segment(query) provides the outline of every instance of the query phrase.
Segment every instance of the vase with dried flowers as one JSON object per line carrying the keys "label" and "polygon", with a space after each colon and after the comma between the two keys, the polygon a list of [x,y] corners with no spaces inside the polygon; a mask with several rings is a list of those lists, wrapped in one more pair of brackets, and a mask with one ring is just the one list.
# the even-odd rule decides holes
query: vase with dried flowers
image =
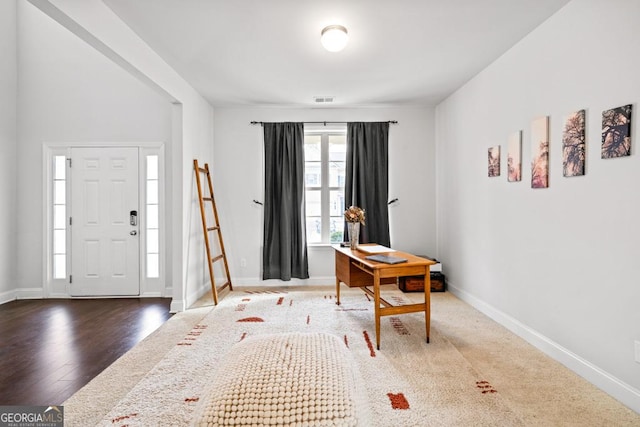
{"label": "vase with dried flowers", "polygon": [[357,206],[350,206],[344,213],[344,218],[347,223],[348,227],[349,241],[351,250],[357,249],[359,238],[360,224],[365,224],[365,210]]}

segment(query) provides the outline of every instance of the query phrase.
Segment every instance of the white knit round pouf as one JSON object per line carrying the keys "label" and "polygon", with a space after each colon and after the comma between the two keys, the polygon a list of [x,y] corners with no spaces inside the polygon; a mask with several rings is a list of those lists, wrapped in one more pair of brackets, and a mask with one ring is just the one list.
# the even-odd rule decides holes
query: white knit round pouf
{"label": "white knit round pouf", "polygon": [[356,399],[355,368],[351,355],[343,342],[336,336],[320,333],[289,333],[248,338],[235,345],[227,356],[207,394],[203,397],[196,421],[198,426],[355,426],[359,423]]}

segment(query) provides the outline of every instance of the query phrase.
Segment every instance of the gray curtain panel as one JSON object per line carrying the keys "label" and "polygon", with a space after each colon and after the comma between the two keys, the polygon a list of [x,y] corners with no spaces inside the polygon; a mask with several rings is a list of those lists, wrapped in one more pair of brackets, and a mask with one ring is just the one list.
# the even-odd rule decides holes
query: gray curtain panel
{"label": "gray curtain panel", "polygon": [[[359,206],[365,210],[365,219],[366,225],[360,229],[360,243],[375,243],[390,247],[389,221],[388,210],[388,140],[389,122],[352,122],[347,124],[346,172],[345,183],[345,208],[352,206]],[[347,224],[345,224],[345,237],[347,234]]]}
{"label": "gray curtain panel", "polygon": [[309,278],[306,237],[305,201],[304,152],[304,140],[303,123],[264,123],[265,171],[263,268],[263,279],[278,279],[289,281],[292,277],[304,279]]}

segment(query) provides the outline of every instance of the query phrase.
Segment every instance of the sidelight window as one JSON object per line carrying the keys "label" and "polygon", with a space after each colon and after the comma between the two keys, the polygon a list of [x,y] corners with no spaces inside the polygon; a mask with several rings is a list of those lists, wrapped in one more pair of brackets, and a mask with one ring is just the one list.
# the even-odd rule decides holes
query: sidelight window
{"label": "sidelight window", "polygon": [[159,236],[159,190],[158,155],[147,155],[146,158],[146,277],[151,278],[159,278],[160,247]]}
{"label": "sidelight window", "polygon": [[53,190],[52,194],[53,232],[52,240],[53,246],[53,258],[52,263],[54,279],[65,279],[67,274],[66,241],[67,237],[66,190],[67,173],[66,166],[66,155],[53,155]]}

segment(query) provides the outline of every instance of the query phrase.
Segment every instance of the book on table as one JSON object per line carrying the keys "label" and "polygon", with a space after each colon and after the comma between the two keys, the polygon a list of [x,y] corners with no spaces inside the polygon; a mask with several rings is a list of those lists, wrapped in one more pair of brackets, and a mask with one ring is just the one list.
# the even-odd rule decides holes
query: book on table
{"label": "book on table", "polygon": [[358,245],[356,250],[363,252],[373,254],[381,254],[386,253],[395,252],[395,250],[381,245]]}

